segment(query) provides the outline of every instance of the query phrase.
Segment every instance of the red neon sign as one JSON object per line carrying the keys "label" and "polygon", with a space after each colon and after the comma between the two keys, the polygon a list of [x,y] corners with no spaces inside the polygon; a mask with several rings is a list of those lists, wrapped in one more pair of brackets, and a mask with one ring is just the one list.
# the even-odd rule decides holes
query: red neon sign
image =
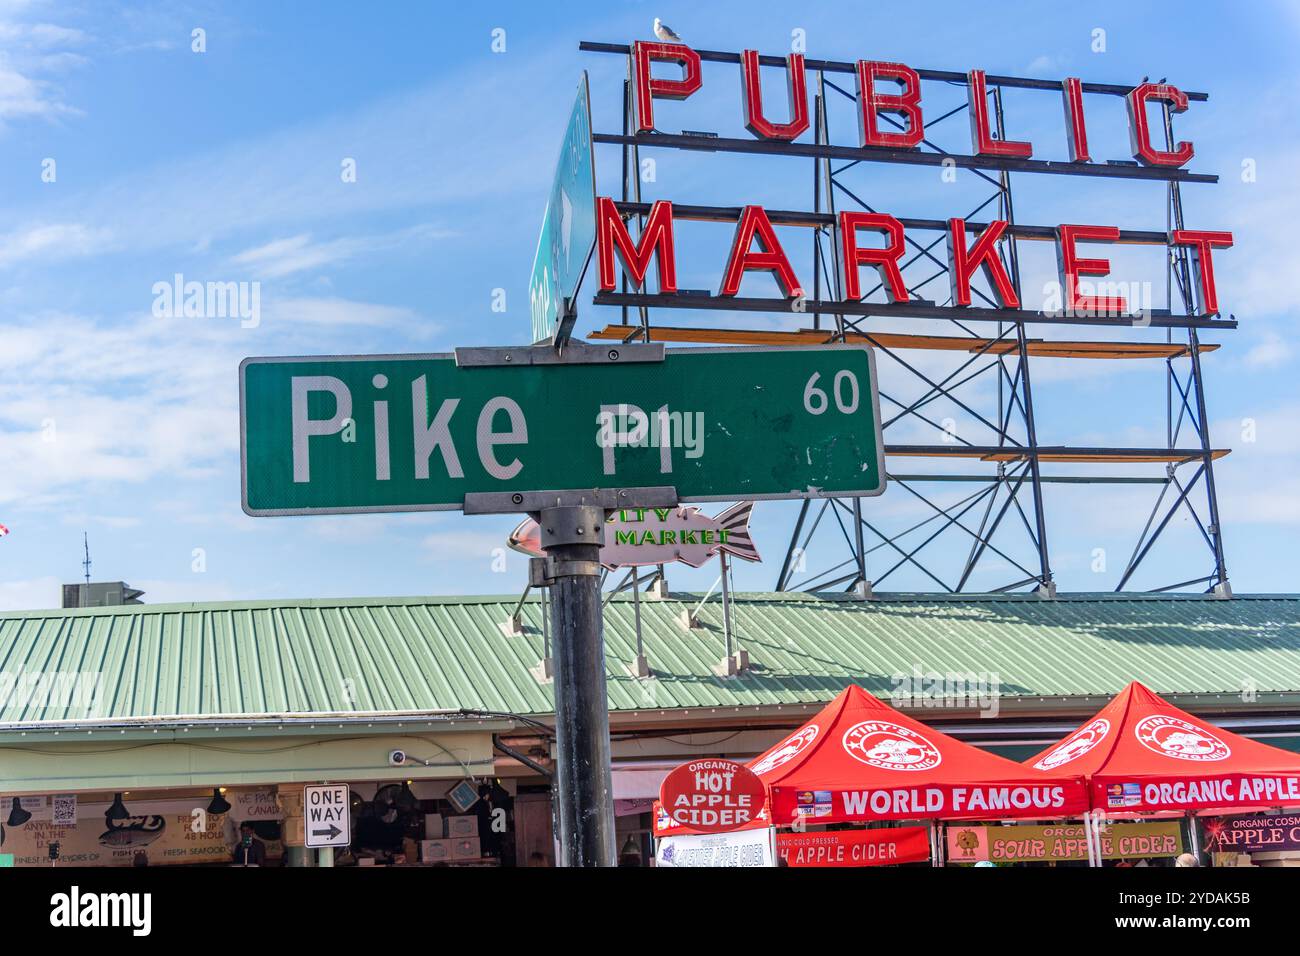
{"label": "red neon sign", "polygon": [[[919,72],[903,63],[859,60],[854,65],[861,147],[917,151],[926,137]],[[660,294],[677,294],[672,203],[656,201],[635,241],[613,200],[600,197],[597,206],[597,260],[601,291],[612,292],[619,281],[619,266],[632,285],[644,290],[652,259],[657,267]],[[844,302],[858,302],[876,290],[864,291],[860,270],[864,265],[876,270],[879,288],[890,303],[907,303],[910,297],[901,271],[908,240],[901,220],[881,212],[840,212],[837,221]],[[980,273],[999,309],[1018,310],[1024,308],[999,248],[1010,232],[1009,222],[997,219],[969,238],[964,219],[948,219],[947,249],[953,308],[971,307],[973,277]],[[747,271],[770,272],[786,300],[802,300],[805,290],[763,206],[747,204],[739,215],[730,252],[723,266],[718,296],[737,297]],[[653,132],[655,98],[685,99],[702,88],[701,56],[684,43],[635,42],[631,47],[636,131]],[[1110,276],[1109,259],[1079,254],[1078,242],[1117,242],[1122,234],[1116,226],[1063,224],[1055,229],[1063,308],[1068,314],[1126,316],[1127,297],[1085,288],[1085,279]],[[785,57],[786,121],[773,120],[764,105],[759,52],[751,49],[740,52],[742,116],[746,128],[759,139],[791,144],[810,129],[805,56],[796,52]],[[1183,140],[1161,149],[1154,146],[1149,113],[1153,102],[1169,114],[1186,111],[1190,97],[1172,84],[1143,82],[1125,94],[1133,155],[1145,166],[1169,169],[1184,167],[1194,156],[1194,144]],[[1030,142],[995,136],[986,72],[974,68],[966,73],[972,155],[993,158],[995,167],[1058,170],[1061,164],[1032,160],[1034,148]],[[1170,248],[1184,247],[1195,273],[1199,314],[1211,317],[1219,312],[1212,251],[1233,246],[1231,233],[1201,230],[1175,230],[1167,237]],[[1092,163],[1084,106],[1084,83],[1070,76],[1060,83],[1069,163]],[[681,78],[655,78],[650,70],[655,62],[677,64]],[[829,64],[818,68],[846,69],[847,65]],[[1118,92],[1101,86],[1093,92]],[[1022,82],[1003,77],[1002,84]]]}
{"label": "red neon sign", "polygon": [[1181,113],[1187,109],[1188,97],[1176,87],[1166,84],[1142,83],[1126,96],[1130,121],[1130,138],[1134,158],[1149,165],[1180,167],[1190,161],[1194,154],[1193,143],[1186,141],[1180,141],[1172,151],[1158,150],[1151,144],[1147,105],[1151,101],[1168,104],[1172,113]]}
{"label": "red neon sign", "polygon": [[[640,133],[655,130],[653,111],[653,98],[660,97],[682,100],[695,92],[702,86],[699,54],[684,44],[658,43],[638,41],[634,44],[636,108],[637,128]],[[679,80],[656,79],[651,76],[651,63],[656,60],[675,62],[682,66],[684,76]]]}
{"label": "red neon sign", "polygon": [[[788,259],[776,236],[768,216],[761,206],[750,205],[743,208],[719,295],[731,297],[738,295],[741,279],[745,271],[765,271],[772,274],[788,298],[803,297],[803,291]],[[751,248],[755,238],[759,240],[763,250],[755,251]]]}
{"label": "red neon sign", "polygon": [[[839,218],[844,267],[844,285],[847,301],[857,301],[863,298],[858,269],[859,265],[870,265],[875,268],[889,302],[907,302],[909,297],[898,263],[905,250],[904,228],[896,218],[885,214],[842,211]],[[859,229],[875,229],[885,233],[887,240],[883,248],[862,248],[857,245],[857,233]]]}
{"label": "red neon sign", "polygon": [[[916,148],[924,137],[924,127],[920,106],[921,91],[919,75],[912,69],[902,64],[859,60],[856,71],[858,88],[860,138],[862,147]],[[908,128],[903,132],[882,132],[879,127],[879,112],[891,112],[905,116]],[[878,92],[875,85],[878,79],[894,80],[902,85],[903,91],[898,94],[886,94]]]}
{"label": "red neon sign", "polygon": [[762,98],[758,51],[746,50],[741,53],[743,79],[742,96],[746,128],[759,138],[787,141],[793,140],[809,128],[805,62],[803,54],[793,53],[787,59],[787,86],[790,120],[782,124],[773,123],[763,116]]}
{"label": "red neon sign", "polygon": [[[921,80],[917,71],[903,63],[859,60],[855,68],[861,146],[916,150],[926,136],[921,100]],[[702,87],[700,55],[686,44],[637,41],[632,45],[633,81],[637,133],[654,132],[653,100],[657,98],[685,99]],[[790,119],[784,123],[771,122],[764,114],[760,78],[760,57],[756,50],[745,50],[740,54],[742,107],[746,128],[760,139],[790,142],[809,130],[805,56],[796,53],[786,57],[787,89]],[[1185,166],[1195,154],[1192,142],[1180,141],[1171,149],[1160,149],[1153,145],[1147,108],[1150,103],[1166,104],[1174,114],[1187,110],[1188,96],[1172,84],[1143,82],[1127,94],[1130,138],[1134,157],[1147,166],[1174,168]],[[967,72],[968,100],[973,155],[1029,160],[1034,154],[1031,142],[995,138],[988,106],[988,82],[985,70],[973,69]],[[1066,138],[1071,162],[1082,163],[1091,161],[1084,117],[1082,81],[1072,77],[1062,81]],[[657,61],[679,64],[683,72],[680,79],[654,78],[650,67]],[[901,129],[882,129],[881,114],[892,114],[902,118]],[[898,84],[898,92],[880,92],[880,84]]]}
{"label": "red neon sign", "polygon": [[613,291],[617,286],[614,260],[616,253],[622,264],[625,274],[631,277],[633,284],[638,287],[644,285],[651,258],[656,260],[660,293],[676,293],[675,260],[672,225],[672,203],[658,200],[653,206],[638,241],[634,243],[612,199],[600,196],[597,202],[597,240],[600,287],[603,291]]}
{"label": "red neon sign", "polygon": [[1199,311],[1206,316],[1219,312],[1212,260],[1212,247],[1227,248],[1233,246],[1233,238],[1230,232],[1186,230],[1175,230],[1171,236],[1171,244],[1192,246],[1191,257],[1192,263],[1198,277],[1198,299]]}
{"label": "red neon sign", "polygon": [[1079,276],[1084,275],[1097,277],[1109,275],[1110,265],[1108,259],[1079,257],[1075,245],[1077,240],[1114,242],[1119,239],[1119,228],[1112,226],[1063,224],[1058,227],[1058,262],[1066,312],[1089,315],[1120,315],[1128,311],[1126,300],[1118,296],[1097,296],[1081,294],[1079,290]]}
{"label": "red neon sign", "polygon": [[1033,152],[1031,144],[1027,142],[1007,140],[998,140],[993,138],[988,111],[988,101],[985,72],[981,70],[971,70],[968,74],[968,90],[969,112],[973,152],[977,155],[999,156],[1019,158],[1031,158]]}
{"label": "red neon sign", "polygon": [[1066,120],[1067,139],[1071,162],[1086,162],[1090,161],[1084,117],[1081,80],[1077,78],[1067,78],[1063,83],[1063,92]]}
{"label": "red neon sign", "polygon": [[[634,286],[643,287],[652,258],[658,267],[660,293],[677,293],[671,203],[663,200],[654,203],[638,241],[632,239],[611,198],[597,198],[597,258],[602,292],[617,288],[616,257]],[[843,266],[844,302],[857,302],[864,297],[859,268],[874,267],[888,302],[908,302],[910,297],[899,266],[907,244],[903,223],[889,214],[841,210],[838,220]],[[769,271],[789,300],[804,296],[803,288],[763,206],[749,205],[743,208],[725,266],[719,296],[736,297],[746,271]],[[1003,220],[992,221],[969,246],[964,219],[949,219],[948,252],[954,307],[971,306],[971,278],[980,270],[1003,309],[1020,309],[1021,303],[997,248],[1010,226]],[[1124,296],[1093,295],[1080,290],[1080,277],[1104,277],[1110,274],[1109,259],[1079,255],[1077,242],[1117,242],[1121,235],[1118,226],[1063,224],[1056,227],[1058,260],[1064,308],[1071,314],[1123,316],[1129,309]],[[1171,233],[1170,246],[1189,246],[1198,281],[1200,313],[1209,316],[1219,311],[1211,250],[1234,245],[1230,232],[1183,230]],[[873,230],[884,234],[881,245],[861,246],[859,232]]]}
{"label": "red neon sign", "polygon": [[949,221],[948,252],[953,301],[956,306],[969,306],[971,302],[970,281],[976,269],[980,268],[989,284],[995,291],[1004,308],[1019,308],[1020,303],[1010,278],[998,253],[997,244],[1009,225],[1005,220],[991,222],[968,250],[966,246],[964,219],[954,218]]}

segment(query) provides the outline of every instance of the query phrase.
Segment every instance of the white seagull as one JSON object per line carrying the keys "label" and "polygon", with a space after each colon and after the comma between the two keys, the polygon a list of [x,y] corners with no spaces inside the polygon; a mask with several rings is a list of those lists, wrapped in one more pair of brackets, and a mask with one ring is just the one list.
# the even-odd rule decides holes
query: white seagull
{"label": "white seagull", "polygon": [[654,20],[653,29],[654,34],[659,40],[667,42],[682,42],[680,37],[669,27],[656,17]]}

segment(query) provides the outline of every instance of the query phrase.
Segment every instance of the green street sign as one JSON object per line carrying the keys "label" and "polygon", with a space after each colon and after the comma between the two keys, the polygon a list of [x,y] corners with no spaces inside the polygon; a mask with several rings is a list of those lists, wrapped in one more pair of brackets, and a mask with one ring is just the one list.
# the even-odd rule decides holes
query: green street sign
{"label": "green street sign", "polygon": [[529,283],[529,295],[533,342],[549,341],[557,334],[567,339],[568,330],[565,326],[565,300],[575,297],[596,239],[595,224],[596,196],[588,78],[584,70],[566,129],[547,206],[544,215]]}
{"label": "green street sign", "polygon": [[664,351],[660,345],[595,347],[574,342],[563,356],[543,348],[461,349],[454,355],[415,355],[249,358],[240,365],[243,508],[250,516],[462,509],[469,495],[593,489],[673,488],[681,502],[748,499],[869,496],[882,493],[885,483],[876,376],[872,352],[864,345],[841,345],[799,348],[701,348]]}

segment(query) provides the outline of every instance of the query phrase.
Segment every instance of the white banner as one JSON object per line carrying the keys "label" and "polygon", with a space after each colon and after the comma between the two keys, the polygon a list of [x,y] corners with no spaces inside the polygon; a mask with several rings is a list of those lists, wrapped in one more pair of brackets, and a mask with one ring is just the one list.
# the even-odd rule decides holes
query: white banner
{"label": "white banner", "polygon": [[657,839],[656,854],[656,865],[662,867],[776,867],[776,858],[773,828],[764,828],[715,834],[681,835]]}
{"label": "white banner", "polygon": [[232,805],[231,814],[238,823],[247,820],[282,820],[285,814],[278,802],[276,793],[270,788],[246,791],[229,792],[225,795]]}

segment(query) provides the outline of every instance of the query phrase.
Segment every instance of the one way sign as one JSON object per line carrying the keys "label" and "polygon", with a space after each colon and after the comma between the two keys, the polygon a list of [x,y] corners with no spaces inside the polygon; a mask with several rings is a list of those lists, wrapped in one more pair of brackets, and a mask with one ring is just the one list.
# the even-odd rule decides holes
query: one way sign
{"label": "one way sign", "polygon": [[304,823],[306,847],[347,847],[350,843],[349,785],[344,784],[328,785],[309,785],[304,788],[305,819]]}

